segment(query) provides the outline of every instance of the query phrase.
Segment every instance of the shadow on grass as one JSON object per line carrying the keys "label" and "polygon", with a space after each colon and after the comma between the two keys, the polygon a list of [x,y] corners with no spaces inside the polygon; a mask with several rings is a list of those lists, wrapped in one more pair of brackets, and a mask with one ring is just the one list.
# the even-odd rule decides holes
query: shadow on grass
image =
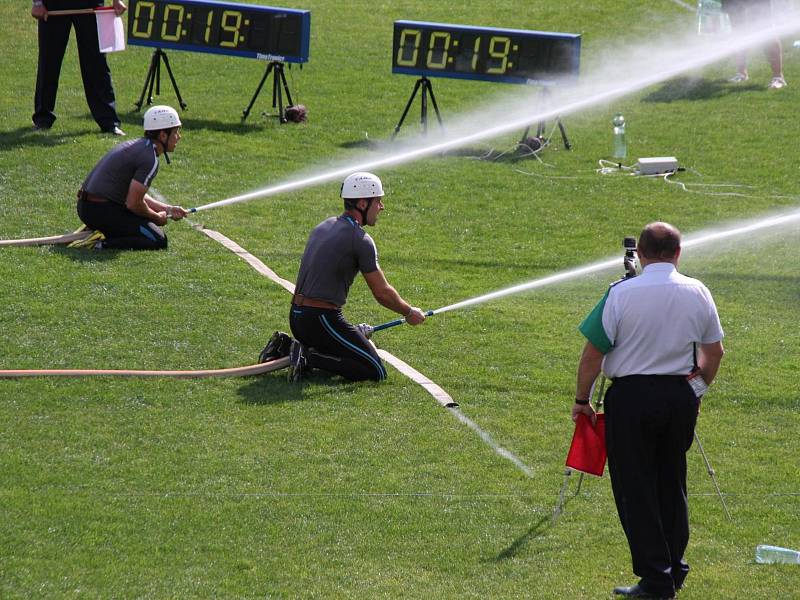
{"label": "shadow on grass", "polygon": [[557,519],[563,514],[566,509],[568,504],[575,498],[580,495],[581,486],[580,482],[574,492],[564,496],[563,503],[557,508],[557,512],[550,514],[545,514],[524,533],[518,537],[506,548],[500,551],[491,561],[496,562],[504,561],[515,557],[520,551],[526,547],[531,540],[541,536],[549,529],[553,528],[557,523]]}
{"label": "shadow on grass", "polygon": [[7,149],[23,146],[38,147],[50,147],[62,144],[77,137],[95,134],[108,135],[96,129],[84,131],[78,133],[72,132],[57,132],[52,129],[48,130],[34,130],[32,125],[17,128],[12,130],[0,132],[0,148]]}
{"label": "shadow on grass", "polygon": [[643,98],[643,102],[662,103],[668,103],[681,100],[704,100],[723,97],[729,94],[751,91],[760,91],[766,88],[755,84],[737,84],[731,83],[724,79],[710,79],[691,77],[679,77],[666,82],[659,88]]}
{"label": "shadow on grass", "polygon": [[303,393],[304,386],[308,383],[336,388],[346,385],[342,379],[318,370],[303,379],[303,383],[291,384],[286,381],[286,370],[281,370],[252,379],[238,389],[237,393],[240,397],[239,403],[260,406],[278,404],[286,402],[295,402],[309,399],[308,395]]}
{"label": "shadow on grass", "polygon": [[491,561],[494,562],[501,562],[513,558],[523,549],[524,549],[531,540],[541,536],[549,529],[552,518],[550,515],[544,515],[536,522],[524,533],[513,541],[509,546],[498,553]]}
{"label": "shadow on grass", "polygon": [[120,250],[106,249],[97,251],[85,248],[71,248],[61,245],[50,246],[50,252],[59,254],[75,262],[84,263],[96,263],[105,262],[116,259],[120,253],[125,251]]}
{"label": "shadow on grass", "polygon": [[339,147],[347,149],[356,149],[379,150],[387,149],[392,147],[390,140],[382,140],[360,139],[362,140],[347,141],[339,144]]}

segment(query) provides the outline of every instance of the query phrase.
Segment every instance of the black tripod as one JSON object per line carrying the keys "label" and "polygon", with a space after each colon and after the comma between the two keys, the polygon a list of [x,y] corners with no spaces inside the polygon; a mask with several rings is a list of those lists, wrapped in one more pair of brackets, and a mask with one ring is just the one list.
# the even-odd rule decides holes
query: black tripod
{"label": "black tripod", "polygon": [[155,86],[155,94],[160,96],[160,85],[161,63],[163,61],[175,92],[181,109],[185,110],[187,107],[182,98],[175,78],[171,69],[167,55],[161,48],[156,48],[152,55],[150,64],[141,95],[136,105],[137,111],[140,110],[144,102],[145,95],[147,92],[147,104],[150,105],[153,101],[153,91]]}
{"label": "black tripod", "polygon": [[417,92],[421,89],[421,123],[423,128],[423,132],[427,133],[427,124],[428,120],[427,101],[428,94],[430,94],[430,99],[435,111],[436,116],[440,126],[443,127],[443,124],[438,106],[435,97],[430,80],[424,76],[416,81],[414,88],[403,113],[390,139],[394,140],[400,129],[405,119],[416,96]]}
{"label": "black tripod", "polygon": [[[572,146],[567,135],[566,129],[560,117],[556,115],[555,119],[560,131],[562,139],[565,149],[570,150]],[[545,133],[546,123],[543,119],[537,126],[537,138],[542,139]],[[530,125],[525,130],[519,143],[521,144],[525,144],[530,132]],[[541,97],[546,101],[549,97],[549,92],[547,88],[542,88]]]}
{"label": "black tripod", "polygon": [[282,62],[274,61],[268,64],[265,72],[247,108],[243,111],[242,122],[247,118],[264,84],[271,73],[274,75],[272,89],[272,108],[278,108],[278,116],[280,123],[288,122],[284,114],[283,103],[282,87],[285,92],[289,107],[294,104],[293,103],[284,72],[284,65]]}

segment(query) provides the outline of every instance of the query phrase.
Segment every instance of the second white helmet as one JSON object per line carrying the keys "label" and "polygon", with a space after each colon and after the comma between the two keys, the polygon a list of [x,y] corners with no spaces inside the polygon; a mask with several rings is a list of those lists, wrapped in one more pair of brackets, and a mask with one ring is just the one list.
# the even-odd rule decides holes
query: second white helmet
{"label": "second white helmet", "polygon": [[150,108],[145,112],[143,120],[143,126],[145,131],[156,131],[181,126],[181,120],[176,110],[169,106],[165,105],[158,105]]}
{"label": "second white helmet", "polygon": [[376,175],[368,172],[356,172],[346,177],[342,184],[341,195],[342,199],[354,199],[378,197],[384,196],[384,193],[381,181]]}

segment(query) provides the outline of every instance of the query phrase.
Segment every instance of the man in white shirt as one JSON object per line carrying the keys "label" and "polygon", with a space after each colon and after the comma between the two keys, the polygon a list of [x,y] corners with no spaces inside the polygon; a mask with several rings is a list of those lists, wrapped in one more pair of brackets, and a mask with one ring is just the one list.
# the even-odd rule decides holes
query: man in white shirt
{"label": "man in white shirt", "polygon": [[642,275],[614,283],[579,328],[587,339],[578,369],[576,399],[571,412],[574,421],[582,413],[595,420],[594,411],[589,400],[592,385],[602,369],[612,381],[604,399],[608,463],[617,510],[630,547],[634,573],[641,578],[637,585],[614,588],[614,594],[639,598],[673,598],[690,569],[683,558],[689,536],[686,484],[686,453],[692,444],[701,395],[687,378],[693,374],[694,383],[712,384],[723,354],[723,332],[712,296],[701,282],[678,273],[677,268],[681,250],[679,230],[665,222],[647,224],[639,237],[637,250],[643,270]]}

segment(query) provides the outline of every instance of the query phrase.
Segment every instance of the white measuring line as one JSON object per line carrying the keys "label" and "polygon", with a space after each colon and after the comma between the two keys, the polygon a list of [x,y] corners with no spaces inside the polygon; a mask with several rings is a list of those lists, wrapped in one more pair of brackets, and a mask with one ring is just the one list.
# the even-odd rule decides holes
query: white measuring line
{"label": "white measuring line", "polygon": [[[510,451],[497,444],[489,434],[459,410],[458,405],[448,393],[437,384],[400,359],[384,350],[377,349],[380,357],[393,366],[401,373],[425,389],[438,403],[444,407],[461,422],[477,433],[480,438],[500,456],[510,461],[528,477],[533,477],[532,469]],[[236,243],[217,231],[211,230],[190,222],[194,228],[233,252],[248,263],[257,271],[293,294],[296,286],[287,280],[282,278],[260,260]]]}

